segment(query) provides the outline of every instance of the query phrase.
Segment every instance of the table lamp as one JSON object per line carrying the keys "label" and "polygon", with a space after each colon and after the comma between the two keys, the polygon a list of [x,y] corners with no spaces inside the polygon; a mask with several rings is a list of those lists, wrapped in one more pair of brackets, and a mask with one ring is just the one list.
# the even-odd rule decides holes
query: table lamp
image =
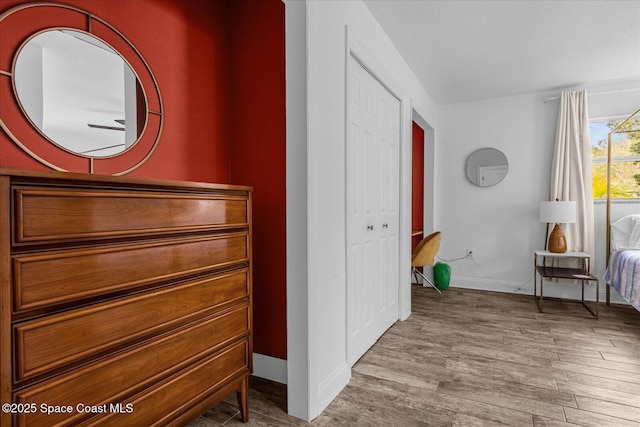
{"label": "table lamp", "polygon": [[565,223],[574,223],[576,219],[576,201],[543,201],[540,205],[540,221],[548,223],[556,223],[549,237],[547,249],[551,252],[556,253],[563,253],[567,251],[566,237],[561,229],[560,224]]}

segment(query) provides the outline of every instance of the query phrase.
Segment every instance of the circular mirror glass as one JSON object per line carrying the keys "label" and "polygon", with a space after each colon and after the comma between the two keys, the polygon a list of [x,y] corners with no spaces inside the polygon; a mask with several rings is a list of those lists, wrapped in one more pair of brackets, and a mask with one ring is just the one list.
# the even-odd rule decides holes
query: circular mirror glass
{"label": "circular mirror glass", "polygon": [[14,77],[16,97],[29,120],[53,143],[68,151],[87,157],[110,157],[120,154],[135,144],[141,135],[146,122],[146,104],[141,85],[132,69],[120,54],[103,41],[87,33],[74,30],[58,29],[43,32],[30,39],[21,49],[16,59]]}
{"label": "circular mirror glass", "polygon": [[508,162],[506,156],[499,150],[492,148],[482,148],[472,153],[467,159],[465,165],[465,173],[470,182],[478,186],[486,187],[495,185],[502,181],[507,174],[508,170]]}

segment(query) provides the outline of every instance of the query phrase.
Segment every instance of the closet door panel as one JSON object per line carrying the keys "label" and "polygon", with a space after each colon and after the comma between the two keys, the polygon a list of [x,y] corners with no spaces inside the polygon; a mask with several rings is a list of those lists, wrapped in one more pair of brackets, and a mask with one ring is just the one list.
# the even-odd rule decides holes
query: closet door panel
{"label": "closet door panel", "polygon": [[399,280],[398,276],[399,250],[397,235],[399,226],[399,195],[400,102],[370,70],[351,54],[348,60],[348,114],[349,138],[347,144],[347,289],[348,359],[352,367],[360,358],[398,318],[398,304]]}

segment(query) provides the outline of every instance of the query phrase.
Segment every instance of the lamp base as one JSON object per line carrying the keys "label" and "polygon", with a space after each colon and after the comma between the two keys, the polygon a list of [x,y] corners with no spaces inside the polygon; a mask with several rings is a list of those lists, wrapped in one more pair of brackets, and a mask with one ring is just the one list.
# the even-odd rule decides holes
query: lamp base
{"label": "lamp base", "polygon": [[548,246],[548,251],[555,253],[565,253],[567,250],[566,238],[559,225],[560,224],[556,224],[549,237]]}

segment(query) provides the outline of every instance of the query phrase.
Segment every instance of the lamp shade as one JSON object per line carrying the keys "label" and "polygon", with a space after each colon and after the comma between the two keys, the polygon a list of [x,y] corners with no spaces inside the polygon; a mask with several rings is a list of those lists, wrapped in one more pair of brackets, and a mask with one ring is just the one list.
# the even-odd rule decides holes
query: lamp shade
{"label": "lamp shade", "polygon": [[540,203],[540,221],[548,223],[574,223],[576,220],[576,201],[544,201]]}

